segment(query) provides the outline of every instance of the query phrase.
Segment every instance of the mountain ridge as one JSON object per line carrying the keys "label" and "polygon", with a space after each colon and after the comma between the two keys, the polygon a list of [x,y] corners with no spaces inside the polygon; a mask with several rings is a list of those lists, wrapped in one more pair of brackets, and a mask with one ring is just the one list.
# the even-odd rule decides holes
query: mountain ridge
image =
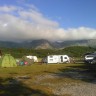
{"label": "mountain ridge", "polygon": [[28,41],[21,42],[17,43],[19,42],[4,41],[0,41],[0,47],[3,48],[3,47],[10,48],[27,48],[42,49],[51,49],[58,48],[62,48],[70,46],[85,46],[96,47],[96,39],[81,40],[72,40],[68,41],[70,40],[64,41],[58,41],[52,42],[44,39],[41,39],[37,40],[30,40],[30,42]]}

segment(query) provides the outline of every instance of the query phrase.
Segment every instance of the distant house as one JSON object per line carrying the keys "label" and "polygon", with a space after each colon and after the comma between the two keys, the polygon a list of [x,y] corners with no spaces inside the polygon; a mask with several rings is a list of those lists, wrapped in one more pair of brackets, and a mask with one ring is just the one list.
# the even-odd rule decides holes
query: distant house
{"label": "distant house", "polygon": [[51,55],[47,56],[44,60],[44,62],[49,63],[70,63],[70,59],[68,55]]}

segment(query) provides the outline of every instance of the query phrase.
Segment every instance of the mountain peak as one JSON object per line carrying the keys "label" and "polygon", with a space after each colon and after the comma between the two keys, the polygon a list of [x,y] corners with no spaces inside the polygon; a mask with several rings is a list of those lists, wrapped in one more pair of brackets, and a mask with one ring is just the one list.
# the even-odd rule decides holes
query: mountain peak
{"label": "mountain peak", "polygon": [[31,42],[31,39],[29,43],[29,41],[19,43],[13,42],[4,41],[0,41],[0,47],[3,48],[1,47],[5,48],[3,47],[8,48],[28,48],[43,49],[47,49],[58,48],[62,48],[70,46],[85,46],[96,47],[96,39],[91,40],[93,39],[89,40],[79,40],[69,41],[55,42],[51,42],[47,40],[43,39],[39,39],[41,40],[32,40]]}

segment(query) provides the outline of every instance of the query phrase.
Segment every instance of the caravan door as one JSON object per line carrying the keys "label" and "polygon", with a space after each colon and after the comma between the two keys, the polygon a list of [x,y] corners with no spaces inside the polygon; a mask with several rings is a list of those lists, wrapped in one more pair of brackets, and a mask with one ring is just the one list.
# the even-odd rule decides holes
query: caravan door
{"label": "caravan door", "polygon": [[63,56],[60,56],[60,63],[63,63]]}

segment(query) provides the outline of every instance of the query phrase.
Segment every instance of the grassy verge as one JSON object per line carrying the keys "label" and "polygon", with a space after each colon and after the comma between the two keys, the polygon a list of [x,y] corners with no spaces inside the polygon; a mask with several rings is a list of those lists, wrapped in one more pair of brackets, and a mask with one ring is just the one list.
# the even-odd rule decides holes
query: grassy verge
{"label": "grassy verge", "polygon": [[[63,70],[63,71],[67,69],[71,66],[72,67],[79,66],[77,67],[82,69],[83,64],[47,64],[49,65],[44,64],[40,65],[41,64],[34,64],[30,66],[20,66],[12,68],[0,68],[0,83],[1,81],[0,85],[1,89],[0,94],[2,96],[55,96],[52,92],[53,88],[51,84],[55,85],[53,84],[63,83],[82,82],[79,80],[75,80],[71,78],[66,78],[68,77],[63,78],[59,76],[61,78],[52,78],[54,77],[53,74],[62,73],[61,70]],[[72,96],[67,94],[65,95],[62,96]]]}

